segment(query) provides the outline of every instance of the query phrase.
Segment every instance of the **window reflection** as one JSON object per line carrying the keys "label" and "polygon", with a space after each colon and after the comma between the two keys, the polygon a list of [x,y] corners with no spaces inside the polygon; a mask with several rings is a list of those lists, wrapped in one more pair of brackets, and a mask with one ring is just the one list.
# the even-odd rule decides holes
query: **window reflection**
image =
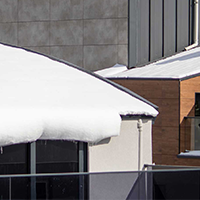
{"label": "window reflection", "polygon": [[17,145],[13,145],[2,147],[1,146],[0,157],[0,174],[26,174],[27,172],[27,148],[26,144],[15,144]]}
{"label": "window reflection", "polygon": [[78,172],[78,145],[76,142],[66,141],[60,141],[62,140],[54,141],[40,140],[36,142],[36,169],[37,173],[51,173],[72,172]]}

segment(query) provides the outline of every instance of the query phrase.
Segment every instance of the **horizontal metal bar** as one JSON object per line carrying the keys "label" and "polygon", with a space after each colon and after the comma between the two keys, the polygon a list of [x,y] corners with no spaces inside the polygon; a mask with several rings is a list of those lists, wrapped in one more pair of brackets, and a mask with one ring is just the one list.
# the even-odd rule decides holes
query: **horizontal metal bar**
{"label": "horizontal metal bar", "polygon": [[131,173],[129,174],[136,173],[148,173],[165,172],[181,172],[186,171],[184,172],[195,171],[200,171],[200,167],[196,167],[192,168],[188,166],[189,167],[183,168],[180,167],[179,170],[177,166],[177,169],[164,169],[154,170],[142,171],[144,170],[138,171],[124,171],[106,172],[93,172],[87,173],[89,172],[81,173],[52,173],[34,174],[26,174],[8,175],[0,175],[0,178],[18,178],[41,177],[51,177],[60,176],[58,177],[65,176],[74,176],[89,175],[99,175],[120,174],[124,174]]}

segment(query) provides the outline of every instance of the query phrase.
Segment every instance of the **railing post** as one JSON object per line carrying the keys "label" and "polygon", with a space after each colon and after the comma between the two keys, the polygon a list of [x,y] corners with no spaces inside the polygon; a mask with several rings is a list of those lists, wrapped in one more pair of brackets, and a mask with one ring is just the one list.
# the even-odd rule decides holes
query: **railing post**
{"label": "railing post", "polygon": [[[31,142],[33,143],[28,143],[28,163],[29,173],[32,174],[36,174],[36,142]],[[35,200],[36,198],[36,177],[30,177],[30,198],[31,200]]]}
{"label": "railing post", "polygon": [[13,199],[12,198],[12,188],[11,181],[11,177],[9,177],[9,200]]}
{"label": "railing post", "polygon": [[[78,145],[79,143],[79,172],[84,172],[84,146],[83,142],[79,142]],[[79,177],[79,200],[83,200],[84,198],[84,177],[85,176],[81,175]]]}

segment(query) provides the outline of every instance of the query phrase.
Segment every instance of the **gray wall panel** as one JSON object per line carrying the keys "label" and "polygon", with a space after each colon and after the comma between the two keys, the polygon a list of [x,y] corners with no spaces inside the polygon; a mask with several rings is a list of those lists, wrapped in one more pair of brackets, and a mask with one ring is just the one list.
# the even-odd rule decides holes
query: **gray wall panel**
{"label": "gray wall panel", "polygon": [[128,50],[129,54],[128,59],[128,66],[131,67],[136,66],[136,63],[138,63],[138,36],[139,14],[139,1],[141,0],[130,0],[129,3],[129,39],[129,45]]}
{"label": "gray wall panel", "polygon": [[176,42],[176,11],[175,7],[176,3],[176,0],[166,0],[168,1],[164,1],[164,56],[166,56],[173,55],[175,52],[176,46],[175,48]]}
{"label": "gray wall panel", "polygon": [[136,64],[141,65],[147,63],[149,60],[149,1],[145,0],[140,0],[140,9],[139,18],[140,22],[139,25],[139,29],[138,52],[138,63]]}
{"label": "gray wall panel", "polygon": [[188,46],[189,34],[189,16],[188,18],[189,12],[189,1],[187,0],[177,0],[178,4],[177,15],[177,50],[178,52],[183,50],[184,48],[184,47]]}
{"label": "gray wall panel", "polygon": [[157,60],[158,59],[162,57],[162,0],[151,0],[151,34],[151,48],[150,57],[151,61]]}
{"label": "gray wall panel", "polygon": [[17,1],[9,0],[1,0],[0,3],[0,22],[16,22],[17,20],[18,9],[17,11],[18,4],[17,6],[18,2]]}
{"label": "gray wall panel", "polygon": [[116,18],[118,15],[118,0],[84,0],[84,18],[87,19],[107,18]]}
{"label": "gray wall panel", "polygon": [[108,44],[117,44],[118,40],[118,20],[116,19],[97,19],[99,20],[94,19],[92,20],[85,20],[84,23],[84,38],[83,36],[84,44],[87,45]]}
{"label": "gray wall panel", "polygon": [[141,1],[135,0],[131,0],[129,8],[130,10],[129,38],[129,53],[130,51],[129,57],[129,61],[130,67],[141,65],[147,63],[149,59],[149,1],[145,0],[139,0]]}
{"label": "gray wall panel", "polygon": [[[200,47],[200,13],[199,15],[199,31],[198,36],[199,34],[198,38],[199,44]],[[199,4],[199,14],[200,12],[200,2]]]}
{"label": "gray wall panel", "polygon": [[88,70],[94,71],[102,69],[102,64],[103,62],[105,66],[110,67],[111,67],[117,63],[118,59],[118,46],[116,45],[95,45],[93,46],[84,46],[84,56],[83,65],[87,67]]}
{"label": "gray wall panel", "polygon": [[17,23],[0,23],[0,42],[16,45],[17,45],[17,33],[18,35],[17,31],[18,29],[17,27]]}
{"label": "gray wall panel", "polygon": [[18,0],[18,19],[21,21],[40,21],[49,20],[49,0]]}

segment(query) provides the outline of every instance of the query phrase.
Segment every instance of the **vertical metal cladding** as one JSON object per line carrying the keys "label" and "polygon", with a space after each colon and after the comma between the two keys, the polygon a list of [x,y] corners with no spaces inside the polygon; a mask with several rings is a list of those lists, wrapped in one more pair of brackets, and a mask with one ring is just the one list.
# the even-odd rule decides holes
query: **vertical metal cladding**
{"label": "vertical metal cladding", "polygon": [[191,37],[192,23],[193,17],[193,2],[190,0],[171,0],[167,1],[161,0],[139,0],[130,0],[129,3],[129,67],[135,67],[140,66],[145,64],[176,53],[181,51],[192,42]]}

